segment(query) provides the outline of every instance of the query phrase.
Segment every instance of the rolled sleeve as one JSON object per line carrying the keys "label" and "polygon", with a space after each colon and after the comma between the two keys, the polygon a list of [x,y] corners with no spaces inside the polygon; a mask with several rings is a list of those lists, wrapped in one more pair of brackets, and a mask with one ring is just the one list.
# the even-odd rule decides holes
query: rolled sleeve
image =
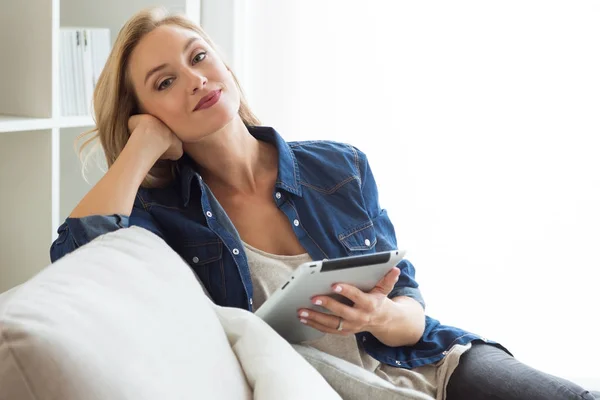
{"label": "rolled sleeve", "polygon": [[419,303],[423,307],[424,311],[426,306],[420,291],[421,290],[417,288],[405,287],[394,287],[393,291],[387,296],[391,299],[401,296],[409,297],[413,299]]}
{"label": "rolled sleeve", "polygon": [[401,272],[400,276],[394,287],[388,296],[391,299],[395,297],[402,296],[410,297],[419,303],[425,310],[425,303],[422,295],[417,283],[414,278],[414,273],[415,273],[413,265],[407,260],[403,260],[398,264],[398,268],[400,268]]}
{"label": "rolled sleeve", "polygon": [[58,237],[51,246],[50,253],[51,261],[54,262],[69,253],[93,240],[99,236],[122,228],[129,227],[129,217],[124,215],[116,215],[95,215],[78,218],[67,218],[63,224],[58,229]]}

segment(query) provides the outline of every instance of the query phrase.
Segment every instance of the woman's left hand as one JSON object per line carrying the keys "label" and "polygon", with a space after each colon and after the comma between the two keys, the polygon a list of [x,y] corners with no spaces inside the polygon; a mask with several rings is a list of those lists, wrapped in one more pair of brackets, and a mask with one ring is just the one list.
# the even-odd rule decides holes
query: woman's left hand
{"label": "woman's left hand", "polygon": [[376,329],[386,322],[386,316],[385,307],[388,301],[392,301],[387,296],[392,290],[400,274],[400,270],[395,266],[368,294],[353,286],[340,283],[333,285],[333,291],[340,294],[352,301],[355,305],[349,306],[341,303],[326,295],[322,296],[316,296],[311,299],[313,304],[321,306],[329,310],[333,314],[327,314],[309,309],[298,309],[298,317],[301,322],[325,333],[346,335]]}

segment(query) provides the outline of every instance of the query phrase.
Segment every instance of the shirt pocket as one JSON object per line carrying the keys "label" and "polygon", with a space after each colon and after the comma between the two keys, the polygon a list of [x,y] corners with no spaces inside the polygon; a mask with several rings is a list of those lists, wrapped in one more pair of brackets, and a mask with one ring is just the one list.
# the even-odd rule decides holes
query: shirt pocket
{"label": "shirt pocket", "polygon": [[375,247],[377,243],[376,231],[372,222],[370,221],[358,225],[344,232],[342,232],[337,235],[338,239],[347,251],[349,255],[353,255],[366,254],[375,252]]}
{"label": "shirt pocket", "polygon": [[224,276],[222,255],[223,245],[220,240],[215,240],[201,243],[190,241],[185,241],[182,245],[182,256],[195,273],[197,277],[201,280],[204,286],[213,298],[223,294],[224,290]]}

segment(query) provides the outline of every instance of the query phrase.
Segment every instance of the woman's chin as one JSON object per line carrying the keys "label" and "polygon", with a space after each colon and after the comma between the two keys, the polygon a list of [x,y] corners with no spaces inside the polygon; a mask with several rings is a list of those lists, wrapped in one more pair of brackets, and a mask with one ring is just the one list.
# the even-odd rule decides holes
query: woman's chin
{"label": "woman's chin", "polygon": [[218,133],[228,126],[236,118],[220,118],[212,121],[203,120],[199,123],[195,124],[186,130],[188,133],[184,135],[177,135],[184,144],[198,143]]}

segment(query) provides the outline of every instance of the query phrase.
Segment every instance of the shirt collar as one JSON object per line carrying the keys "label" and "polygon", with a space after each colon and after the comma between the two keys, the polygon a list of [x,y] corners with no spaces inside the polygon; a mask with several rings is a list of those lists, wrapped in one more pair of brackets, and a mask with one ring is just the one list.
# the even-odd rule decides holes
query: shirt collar
{"label": "shirt collar", "polygon": [[[300,184],[300,177],[298,165],[296,158],[289,144],[280,136],[276,130],[270,127],[262,126],[248,126],[249,131],[256,139],[268,142],[276,146],[278,153],[278,175],[275,187],[295,195],[302,197],[302,188]],[[194,162],[189,156],[185,155],[178,162],[181,193],[185,208],[189,204],[192,181],[197,180],[203,179],[196,171],[194,167]]]}

